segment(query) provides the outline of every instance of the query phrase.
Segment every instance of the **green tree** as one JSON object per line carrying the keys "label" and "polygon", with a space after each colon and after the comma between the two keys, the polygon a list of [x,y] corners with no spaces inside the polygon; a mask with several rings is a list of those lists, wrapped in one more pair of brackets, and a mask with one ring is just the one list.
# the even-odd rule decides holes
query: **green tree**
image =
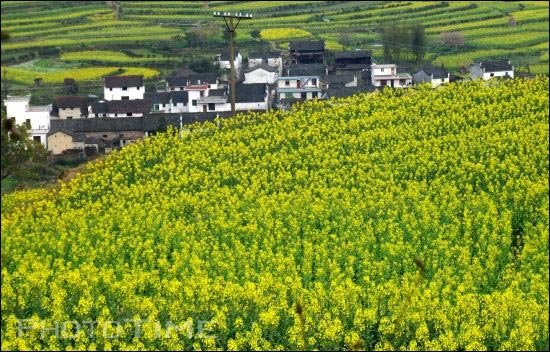
{"label": "green tree", "polygon": [[250,32],[250,36],[255,39],[260,39],[260,31],[259,29],[255,29]]}
{"label": "green tree", "polygon": [[198,73],[206,73],[211,72],[218,73],[219,68],[215,65],[209,60],[205,58],[202,58],[194,60],[193,61],[189,63],[188,68]]}
{"label": "green tree", "polygon": [[[224,43],[229,43],[229,30],[225,26],[223,30],[223,35]],[[233,34],[233,39],[236,40],[237,38],[237,32],[239,31],[234,31]]]}
{"label": "green tree", "polygon": [[2,180],[11,175],[24,172],[27,164],[31,162],[41,162],[46,160],[47,153],[42,144],[30,140],[27,129],[28,126],[17,125],[14,118],[7,118],[5,110],[2,108],[1,119],[1,176]]}
{"label": "green tree", "polygon": [[395,36],[394,31],[395,33],[395,28],[390,26],[385,26],[382,31],[382,37],[383,49],[384,61],[385,63],[389,63],[393,61],[393,41]]}
{"label": "green tree", "polygon": [[416,58],[416,63],[421,63],[423,60],[426,53],[426,49],[427,41],[424,26],[422,25],[416,25],[411,29],[412,35],[412,50]]}

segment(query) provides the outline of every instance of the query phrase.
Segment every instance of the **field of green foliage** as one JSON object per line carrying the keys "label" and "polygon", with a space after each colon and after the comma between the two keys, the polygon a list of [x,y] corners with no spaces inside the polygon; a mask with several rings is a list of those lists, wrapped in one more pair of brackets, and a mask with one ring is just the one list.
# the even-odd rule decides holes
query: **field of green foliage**
{"label": "field of green foliage", "polygon": [[548,350],[549,346],[549,129],[548,77],[528,80],[453,83],[435,90],[424,86],[307,103],[288,112],[255,113],[175,130],[144,139],[88,166],[87,171],[57,189],[17,192],[2,197],[1,350],[373,350]]}
{"label": "field of green foliage", "polygon": [[[491,2],[439,1],[416,2],[404,1],[370,1],[366,2],[344,1],[309,1],[305,2],[279,1],[253,1],[249,2],[213,1],[190,2],[180,1],[137,2],[127,1],[115,2],[119,6],[110,7],[107,2],[75,1],[2,1],[2,30],[11,34],[11,40],[2,44],[2,66],[9,66],[44,57],[77,62],[84,66],[140,65],[164,70],[175,69],[186,59],[205,55],[210,57],[226,46],[221,31],[205,40],[205,49],[197,48],[189,33],[214,25],[221,27],[224,23],[212,17],[212,11],[246,11],[254,14],[254,19],[241,22],[236,40],[244,52],[285,47],[290,39],[297,38],[325,39],[329,49],[375,49],[376,60],[381,61],[379,46],[381,29],[385,24],[421,23],[426,26],[429,40],[427,60],[445,64],[454,71],[476,60],[510,57],[516,66],[531,65],[535,73],[548,74],[549,8],[548,1]],[[441,32],[458,31],[464,33],[464,45],[454,48],[442,43]],[[147,55],[127,57],[120,50],[146,49]],[[338,40],[342,33],[348,33],[350,43],[343,45]],[[94,54],[112,50],[112,55]]]}

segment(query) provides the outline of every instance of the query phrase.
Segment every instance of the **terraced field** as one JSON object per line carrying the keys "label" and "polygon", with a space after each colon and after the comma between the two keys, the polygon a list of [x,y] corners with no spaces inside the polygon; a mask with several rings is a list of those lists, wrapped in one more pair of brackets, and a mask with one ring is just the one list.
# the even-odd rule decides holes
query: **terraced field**
{"label": "terraced field", "polygon": [[[305,2],[282,1],[278,2],[258,1],[247,2],[213,1],[191,2],[180,1],[138,2],[126,1],[118,2],[119,8],[112,8],[105,2],[81,1],[10,2],[2,2],[2,30],[11,34],[11,40],[2,44],[2,66],[13,65],[44,56],[78,64],[110,67],[117,65],[154,66],[162,71],[172,70],[186,60],[199,56],[211,57],[226,45],[222,37],[209,38],[207,48],[196,48],[188,41],[187,34],[198,27],[212,25],[222,26],[223,22],[212,17],[212,11],[245,11],[254,13],[254,19],[240,23],[237,41],[243,53],[269,48],[285,48],[289,40],[295,38],[326,39],[328,49],[336,50],[343,48],[339,41],[341,33],[349,33],[352,48],[374,49],[375,59],[382,60],[380,46],[380,31],[384,25],[416,22],[426,25],[429,41],[428,58],[456,70],[476,60],[509,57],[518,65],[529,63],[536,73],[548,74],[549,10],[548,1],[489,2],[439,1],[418,2],[404,1],[386,2],[382,1],[354,2],[309,1]],[[465,45],[453,49],[441,43],[441,32],[458,30],[464,34]],[[152,55],[130,56],[120,52],[125,49],[149,50]],[[406,49],[407,43],[399,43]]]}

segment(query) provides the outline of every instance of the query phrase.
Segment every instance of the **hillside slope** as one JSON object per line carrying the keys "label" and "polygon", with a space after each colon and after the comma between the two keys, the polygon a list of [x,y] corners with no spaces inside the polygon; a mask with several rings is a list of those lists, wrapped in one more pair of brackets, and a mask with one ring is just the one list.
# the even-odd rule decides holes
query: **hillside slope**
{"label": "hillside slope", "polygon": [[[548,238],[549,107],[548,78],[499,82],[463,82],[434,90],[423,87],[404,91],[392,90],[338,100],[310,102],[288,113],[254,114],[195,127],[179,135],[176,131],[143,140],[89,166],[89,171],[62,185],[58,192],[34,195],[33,202],[20,202],[31,193],[15,193],[2,198],[2,349],[335,349],[548,349],[549,267]],[[77,332],[74,338],[57,339],[51,329],[43,333],[33,321],[49,328],[73,320],[64,333]],[[115,339],[115,322],[120,322],[125,330]],[[18,319],[25,319],[26,329],[18,336]],[[170,330],[169,323],[182,327],[187,323],[190,330]],[[93,333],[82,321],[98,321]],[[148,319],[136,330],[134,323],[125,320]]]}

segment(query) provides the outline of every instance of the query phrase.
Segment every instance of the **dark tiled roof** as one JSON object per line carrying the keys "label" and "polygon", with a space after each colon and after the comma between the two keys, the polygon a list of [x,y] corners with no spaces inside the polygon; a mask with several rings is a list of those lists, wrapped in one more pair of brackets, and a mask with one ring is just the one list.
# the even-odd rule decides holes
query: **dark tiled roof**
{"label": "dark tiled roof", "polygon": [[103,142],[104,141],[100,138],[96,137],[86,137],[84,142],[86,143],[84,144],[100,144],[100,146]]}
{"label": "dark tiled roof", "polygon": [[370,69],[370,65],[366,64],[346,64],[348,65],[340,66],[336,66],[336,70],[366,70]]}
{"label": "dark tiled roof", "polygon": [[188,76],[173,76],[167,77],[166,81],[170,87],[178,87],[187,86],[189,82],[190,85],[202,84],[212,84],[216,83],[217,79],[217,75],[214,73],[195,73]]}
{"label": "dark tiled roof", "polygon": [[364,85],[356,87],[347,87],[339,85],[334,86],[330,86],[327,91],[327,98],[334,97],[340,98],[343,97],[347,97],[356,94],[360,93],[371,92],[376,89],[372,86],[368,86]]}
{"label": "dark tiled roof", "polygon": [[82,133],[78,133],[71,131],[67,129],[59,129],[55,130],[51,130],[47,135],[48,136],[50,136],[58,132],[60,132],[70,136],[73,138],[73,142],[80,142],[84,141],[85,137],[86,136]]}
{"label": "dark tiled roof", "polygon": [[[223,61],[229,61],[229,50],[224,50],[221,54],[221,56],[220,60]],[[234,58],[237,58],[239,53],[239,50],[236,48],[234,48]]]}
{"label": "dark tiled roof", "polygon": [[186,91],[171,91],[170,93],[170,97],[172,101],[173,104],[184,103],[182,104],[187,105],[188,101],[188,92]]}
{"label": "dark tiled roof", "polygon": [[354,81],[354,75],[352,74],[344,74],[340,75],[323,75],[322,78],[324,80],[330,84],[346,84],[350,82]]}
{"label": "dark tiled roof", "polygon": [[194,85],[195,84],[212,84],[216,83],[217,77],[216,73],[195,73],[197,74],[192,74],[188,76],[189,78],[190,84]]}
{"label": "dark tiled roof", "polygon": [[188,76],[171,76],[166,79],[168,86],[173,87],[180,87],[187,86],[188,82]]}
{"label": "dark tiled roof", "polygon": [[50,130],[54,133],[59,130],[65,130],[79,133],[94,132],[106,132],[129,131],[142,131],[142,122],[141,117],[122,117],[120,118],[95,118],[81,119],[59,120],[51,120],[50,125]]}
{"label": "dark tiled roof", "polygon": [[506,60],[497,60],[493,61],[487,62],[482,62],[480,63],[481,67],[485,69],[486,72],[510,71],[514,70],[513,69],[511,64]]}
{"label": "dark tiled roof", "polygon": [[150,99],[145,99],[141,100],[118,100],[99,102],[92,103],[92,113],[97,114],[107,113],[110,114],[141,113],[147,113],[151,111],[151,105],[152,103]]}
{"label": "dark tiled roof", "polygon": [[105,77],[105,87],[109,88],[122,87],[132,87],[143,86],[143,75],[129,75],[127,76],[115,76]]}
{"label": "dark tiled roof", "polygon": [[98,102],[93,102],[91,105],[91,110],[92,114],[104,114],[108,113],[108,106],[107,102],[103,101],[96,101]]}
{"label": "dark tiled roof", "polygon": [[60,108],[81,108],[86,105],[86,98],[78,96],[59,96],[54,98],[54,102],[57,107]]}
{"label": "dark tiled roof", "polygon": [[452,82],[460,81],[464,80],[464,78],[460,76],[452,74],[450,74],[450,78],[449,81]]}
{"label": "dark tiled roof", "polygon": [[180,122],[180,116],[182,116],[182,123],[185,125],[197,122],[212,121],[218,116],[222,118],[226,118],[232,116],[231,112],[209,112],[205,113],[177,113],[173,114],[161,113],[157,113],[145,114],[141,117],[100,118],[77,119],[63,120],[51,120],[49,135],[61,130],[73,133],[105,132],[142,131],[156,131],[165,129],[168,125],[179,126]]}
{"label": "dark tiled roof", "polygon": [[335,53],[335,60],[344,59],[352,59],[367,58],[371,58],[372,56],[372,51],[368,51],[362,50],[360,51],[339,51]]}
{"label": "dark tiled roof", "polygon": [[226,90],[224,89],[210,89],[209,92],[209,96],[222,96],[226,95]]}
{"label": "dark tiled roof", "polygon": [[318,63],[312,64],[293,64],[289,65],[288,69],[288,73],[290,76],[305,75],[322,75],[326,74],[326,65]]}
{"label": "dark tiled roof", "polygon": [[152,104],[169,104],[170,100],[170,92],[157,92],[153,93],[146,93],[144,96],[145,99],[149,99],[150,100]]}
{"label": "dark tiled roof", "polygon": [[440,66],[427,65],[422,68],[422,70],[428,75],[432,75],[433,73],[433,78],[439,79],[447,77],[449,72],[444,67]]}
{"label": "dark tiled roof", "polygon": [[251,84],[236,84],[236,102],[238,103],[257,102],[261,102],[265,101],[266,93],[266,84],[262,83],[255,83]]}
{"label": "dark tiled roof", "polygon": [[260,52],[253,52],[248,54],[248,59],[261,59],[276,58],[280,58],[281,56],[281,52],[264,52],[266,53]]}
{"label": "dark tiled roof", "polygon": [[276,67],[271,66],[262,63],[262,64],[249,68],[246,69],[245,72],[250,72],[254,71],[258,69],[262,69],[269,72],[278,72],[278,68]]}
{"label": "dark tiled roof", "polygon": [[324,40],[320,40],[318,41],[290,41],[289,46],[289,50],[294,51],[324,51],[325,49],[325,44]]}
{"label": "dark tiled roof", "polygon": [[282,54],[281,52],[270,52],[272,51],[264,53],[266,54],[267,58],[279,58],[283,55]]}

